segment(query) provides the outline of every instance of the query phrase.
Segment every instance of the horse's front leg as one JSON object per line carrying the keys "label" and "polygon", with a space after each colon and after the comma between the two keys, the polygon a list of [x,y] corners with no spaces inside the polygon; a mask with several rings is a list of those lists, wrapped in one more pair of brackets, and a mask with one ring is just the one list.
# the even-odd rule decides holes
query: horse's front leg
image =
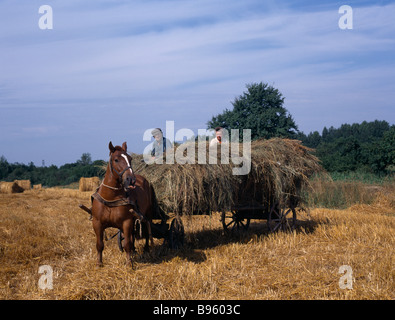
{"label": "horse's front leg", "polygon": [[93,219],[92,224],[93,222],[93,227],[96,235],[96,239],[97,259],[97,264],[100,268],[101,267],[103,266],[102,257],[102,253],[104,248],[103,235],[104,230],[102,224],[97,219]]}
{"label": "horse's front leg", "polygon": [[153,246],[153,240],[152,236],[151,227],[150,221],[146,220],[144,224],[145,238],[146,239],[144,248],[144,252],[149,252],[150,250],[150,243],[151,241],[151,246]]}
{"label": "horse's front leg", "polygon": [[133,221],[131,220],[127,220],[123,223],[124,243],[124,247],[126,255],[126,262],[131,264],[132,268],[134,267],[133,264],[132,255],[131,257],[132,250],[134,247],[134,242],[133,244],[131,240]]}
{"label": "horse's front leg", "polygon": [[135,236],[135,232],[134,228],[132,228],[131,235],[131,247],[132,253],[135,253],[136,252],[135,241],[136,237]]}

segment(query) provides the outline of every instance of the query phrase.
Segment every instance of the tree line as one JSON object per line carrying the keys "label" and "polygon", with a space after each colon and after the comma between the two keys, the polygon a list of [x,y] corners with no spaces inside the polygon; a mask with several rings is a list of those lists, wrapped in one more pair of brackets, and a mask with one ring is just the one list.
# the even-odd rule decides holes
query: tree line
{"label": "tree line", "polygon": [[100,176],[104,175],[103,165],[105,165],[105,161],[101,160],[92,161],[89,153],[84,153],[81,158],[74,163],[65,164],[59,167],[55,165],[38,167],[32,162],[28,164],[16,163],[9,163],[4,156],[1,156],[0,161],[0,180],[3,181],[26,180],[30,180],[32,184],[41,184],[48,187],[68,185],[75,182],[78,182],[81,177],[87,177]]}
{"label": "tree line", "polygon": [[330,172],[343,172],[358,171],[368,173],[381,174],[390,174],[395,172],[395,125],[391,125],[386,121],[376,121],[350,124],[344,124],[337,128],[332,127],[328,128],[324,127],[321,134],[316,131],[308,134],[300,133],[296,137],[303,142],[303,144],[316,150],[316,155],[321,161],[324,168]]}
{"label": "tree line", "polygon": [[[267,84],[261,82],[246,85],[247,90],[235,99],[231,109],[225,109],[222,113],[212,117],[207,123],[209,129],[219,126],[228,129],[239,129],[241,135],[244,129],[251,129],[251,136],[252,140],[261,139],[269,139],[273,137],[280,137],[301,140],[304,145],[314,149],[324,168],[330,172],[363,172],[381,175],[386,174],[395,174],[395,125],[391,125],[386,121],[375,121],[341,125],[340,128],[324,128],[321,133],[315,131],[308,134],[299,131],[294,119],[284,106],[284,98],[279,90]],[[16,179],[29,179],[32,184],[40,184],[47,186],[67,185],[77,181],[82,177],[103,176],[105,161],[101,160],[92,161],[89,153],[85,153],[74,163],[66,164],[58,167],[54,165],[47,167],[36,167],[32,162],[27,165],[18,163],[11,164],[2,156],[0,160],[0,181],[12,181]]]}

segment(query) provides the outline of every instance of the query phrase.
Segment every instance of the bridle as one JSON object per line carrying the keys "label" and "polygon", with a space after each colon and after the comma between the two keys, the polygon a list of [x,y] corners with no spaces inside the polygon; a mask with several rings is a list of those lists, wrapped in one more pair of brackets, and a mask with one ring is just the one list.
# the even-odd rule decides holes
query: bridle
{"label": "bridle", "polygon": [[[112,163],[112,154],[110,154],[110,158],[109,161],[111,173],[114,177],[113,171],[114,172],[118,175],[118,182],[122,185],[123,185],[122,178],[123,174],[129,169],[131,169],[132,173],[133,173],[132,165],[128,166],[120,172],[115,168],[114,167]],[[134,186],[134,183],[131,185]]]}

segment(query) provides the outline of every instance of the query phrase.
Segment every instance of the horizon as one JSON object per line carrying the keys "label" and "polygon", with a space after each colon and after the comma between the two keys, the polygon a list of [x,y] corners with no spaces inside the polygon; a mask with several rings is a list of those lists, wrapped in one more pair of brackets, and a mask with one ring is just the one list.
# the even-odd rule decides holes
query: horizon
{"label": "horizon", "polygon": [[[43,161],[41,166],[36,164],[32,160],[27,163],[17,162],[10,162],[2,155],[0,155],[0,158],[6,160],[9,164],[30,165],[31,162],[36,167],[46,167],[55,166],[59,168],[65,165],[77,163],[79,162],[84,154],[88,154],[91,158],[91,154],[88,152],[84,152],[79,158],[72,162],[64,163],[57,165],[53,164],[49,165],[45,165],[45,161]],[[368,121],[363,121],[360,123],[344,123],[340,125],[340,126],[336,128],[332,126],[328,127],[324,126],[324,127],[321,131],[315,130],[317,131],[312,131],[307,134],[305,132],[299,131],[297,132],[306,135],[316,132],[322,137],[324,129],[330,129],[332,128],[336,130],[341,128],[344,125],[350,125],[361,124],[365,122],[369,123],[377,121],[384,122],[388,123],[390,127],[395,125],[387,122],[386,120],[382,120],[376,119],[377,120],[366,122]],[[171,142],[180,144],[191,141],[199,135],[185,135],[183,140],[172,140]],[[208,143],[211,138],[216,137],[212,129],[207,129],[205,137]],[[106,161],[104,158],[102,159],[91,159],[91,164],[96,161]],[[145,147],[145,149],[152,145],[153,141],[145,143],[149,143]],[[128,150],[129,154],[135,153]],[[180,130],[181,132],[187,128],[184,128]],[[144,155],[143,152],[138,155]],[[253,140],[250,141],[253,142]],[[259,138],[262,139],[264,138]]]}

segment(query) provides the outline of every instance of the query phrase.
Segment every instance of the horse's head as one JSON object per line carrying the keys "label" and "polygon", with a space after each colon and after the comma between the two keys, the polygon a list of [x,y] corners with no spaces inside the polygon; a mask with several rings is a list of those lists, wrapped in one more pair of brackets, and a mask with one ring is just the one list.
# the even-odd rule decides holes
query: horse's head
{"label": "horse's head", "polygon": [[136,177],[131,166],[131,162],[132,158],[127,152],[127,145],[125,141],[122,145],[122,147],[118,146],[114,147],[110,141],[109,146],[110,154],[110,158],[109,163],[111,171],[115,178],[117,178],[122,185],[126,192],[129,187],[133,187],[136,181]]}

